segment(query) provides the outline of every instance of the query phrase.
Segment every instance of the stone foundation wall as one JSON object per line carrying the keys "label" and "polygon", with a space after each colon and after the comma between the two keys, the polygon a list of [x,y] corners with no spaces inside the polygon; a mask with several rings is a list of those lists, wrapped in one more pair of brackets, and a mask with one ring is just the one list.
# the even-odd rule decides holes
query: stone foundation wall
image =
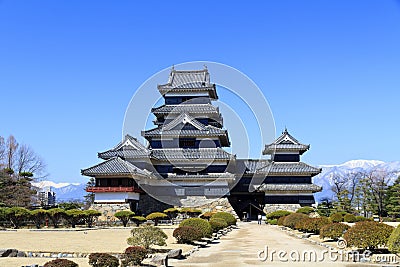
{"label": "stone foundation wall", "polygon": [[204,212],[227,212],[232,214],[237,217],[236,213],[226,197],[224,197],[215,200],[211,202],[198,207],[200,209]]}
{"label": "stone foundation wall", "polygon": [[111,204],[103,203],[105,204],[100,203],[96,203],[91,205],[90,209],[96,210],[102,213],[102,215],[97,219],[100,221],[117,221],[117,220],[113,215],[117,212],[123,210],[130,210],[129,203],[119,203]]}
{"label": "stone foundation wall", "polygon": [[267,214],[277,210],[285,210],[294,212],[298,209],[302,207],[301,206],[300,204],[266,204],[264,208],[264,212]]}
{"label": "stone foundation wall", "polygon": [[153,212],[162,212],[166,209],[173,207],[173,206],[162,202],[146,194],[141,194],[140,197],[138,204],[138,210],[137,214],[140,214],[147,215]]}

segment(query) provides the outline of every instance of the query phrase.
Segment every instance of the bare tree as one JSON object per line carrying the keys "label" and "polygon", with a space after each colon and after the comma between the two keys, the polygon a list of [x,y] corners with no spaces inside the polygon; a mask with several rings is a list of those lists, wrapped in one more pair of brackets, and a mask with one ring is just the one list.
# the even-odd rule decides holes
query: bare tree
{"label": "bare tree", "polygon": [[344,211],[351,212],[355,205],[357,199],[358,189],[358,184],[362,177],[362,173],[354,171],[350,171],[343,173],[333,173],[331,177],[333,185],[331,189],[334,192],[340,209]]}
{"label": "bare tree", "polygon": [[385,211],[385,199],[389,184],[393,177],[394,177],[395,173],[380,168],[376,168],[369,171],[363,173],[363,178],[368,190],[368,195],[372,201],[372,205],[376,207],[377,212],[379,216],[383,216]]}
{"label": "bare tree", "polygon": [[13,169],[14,162],[15,156],[18,146],[18,144],[14,136],[12,135],[10,135],[7,140],[5,150],[6,148],[5,154],[6,152],[6,164],[8,169]]}
{"label": "bare tree", "polygon": [[43,173],[46,167],[45,163],[44,162],[41,157],[34,152],[28,145],[22,144],[24,145],[20,145],[18,150],[16,154],[15,163],[15,167],[18,174],[27,173],[31,173],[37,175],[39,175]]}
{"label": "bare tree", "polygon": [[4,162],[6,154],[5,144],[4,139],[1,135],[0,138],[0,166],[1,170],[3,167],[3,163],[5,166]]}

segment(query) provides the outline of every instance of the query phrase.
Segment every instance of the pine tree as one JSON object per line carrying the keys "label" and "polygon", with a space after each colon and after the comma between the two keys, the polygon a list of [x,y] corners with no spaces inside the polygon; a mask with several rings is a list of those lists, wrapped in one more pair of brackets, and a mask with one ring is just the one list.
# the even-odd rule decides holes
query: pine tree
{"label": "pine tree", "polygon": [[388,188],[386,204],[386,207],[388,215],[394,218],[400,218],[400,175],[396,180],[393,185]]}
{"label": "pine tree", "polygon": [[[88,209],[94,202],[95,194],[92,192],[87,192],[89,193],[84,196],[85,200],[85,208]],[[95,178],[91,177],[87,183],[85,188],[86,190],[90,187],[94,187],[95,185]]]}

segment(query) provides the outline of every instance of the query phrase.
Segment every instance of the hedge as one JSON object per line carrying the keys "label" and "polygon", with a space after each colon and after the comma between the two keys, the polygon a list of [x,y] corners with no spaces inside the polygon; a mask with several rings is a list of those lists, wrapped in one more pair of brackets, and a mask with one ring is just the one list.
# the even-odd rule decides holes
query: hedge
{"label": "hedge", "polygon": [[283,216],[278,219],[277,220],[277,225],[278,225],[282,226],[284,222],[284,221],[287,216]]}
{"label": "hedge", "polygon": [[396,229],[392,232],[390,236],[387,245],[388,243],[388,249],[393,253],[400,253],[400,225],[398,225]]}
{"label": "hedge", "polygon": [[190,244],[194,241],[199,240],[203,237],[202,232],[197,228],[190,226],[183,226],[175,229],[173,233],[173,237],[177,239],[177,243],[182,244]]}
{"label": "hedge", "polygon": [[200,218],[208,220],[217,212],[206,212],[202,214],[201,213]]}
{"label": "hedge", "polygon": [[211,216],[211,219],[218,218],[225,220],[227,222],[228,226],[232,225],[236,225],[236,221],[237,221],[235,217],[231,214],[227,212],[218,212]]}
{"label": "hedge", "polygon": [[302,207],[297,210],[296,213],[300,213],[307,214],[307,215],[315,211],[314,208],[306,206],[307,207]]}
{"label": "hedge", "polygon": [[335,213],[331,215],[330,216],[331,223],[332,222],[334,223],[343,222],[343,215],[340,213]]}
{"label": "hedge", "polygon": [[285,217],[283,221],[283,225],[292,229],[296,229],[295,228],[296,223],[305,219],[310,218],[306,215],[301,213],[293,213]]}
{"label": "hedge", "polygon": [[181,227],[186,226],[194,227],[200,231],[202,235],[201,237],[210,237],[212,233],[212,229],[210,223],[206,220],[199,218],[190,218],[182,221],[179,226]]}
{"label": "hedge", "polygon": [[94,267],[118,267],[119,265],[119,260],[115,257],[109,254],[105,253],[92,253],[90,254],[89,255],[89,265],[93,266]]}
{"label": "hedge", "polygon": [[372,221],[364,221],[362,222],[358,222],[352,227],[344,234],[344,238],[347,242],[349,246],[357,247],[363,249],[372,249],[376,248],[381,245],[384,246],[386,245],[391,234],[394,228],[391,226],[385,224]]}
{"label": "hedge", "polygon": [[334,240],[338,240],[339,238],[343,236],[344,232],[348,230],[351,227],[347,225],[342,223],[329,223],[331,224],[324,225],[320,230],[320,238],[324,239],[325,238],[330,238]]}
{"label": "hedge", "polygon": [[356,222],[356,216],[352,214],[346,214],[344,217],[344,222],[352,223]]}
{"label": "hedge", "polygon": [[297,229],[303,231],[319,234],[321,228],[326,225],[330,223],[329,219],[326,217],[321,217],[319,218],[308,218],[298,221],[295,225],[295,229]]}
{"label": "hedge", "polygon": [[227,227],[228,225],[228,224],[224,219],[220,218],[211,218],[209,222],[211,226],[213,232],[218,232],[218,231],[223,229]]}
{"label": "hedge", "polygon": [[78,264],[72,261],[65,259],[54,259],[56,260],[52,260],[46,263],[45,263],[43,267],[78,267]]}
{"label": "hedge", "polygon": [[147,255],[147,251],[144,247],[140,246],[133,246],[126,248],[124,254],[121,255],[121,262],[122,267],[125,267],[133,265],[140,265],[143,260],[144,259],[145,259]]}
{"label": "hedge", "polygon": [[368,220],[366,217],[362,216],[356,216],[355,218],[355,222],[365,221]]}
{"label": "hedge", "polygon": [[291,212],[284,210],[278,210],[267,214],[266,217],[266,219],[278,219],[284,216],[286,216],[290,214],[291,214]]}

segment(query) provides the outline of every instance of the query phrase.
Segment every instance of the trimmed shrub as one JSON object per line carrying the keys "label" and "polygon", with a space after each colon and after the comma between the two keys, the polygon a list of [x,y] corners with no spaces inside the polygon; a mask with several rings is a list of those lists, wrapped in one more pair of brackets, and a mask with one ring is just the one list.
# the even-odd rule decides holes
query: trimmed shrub
{"label": "trimmed shrub", "polygon": [[301,231],[311,232],[312,233],[319,234],[321,228],[325,225],[329,224],[330,222],[328,218],[326,217],[321,217],[319,218],[307,218],[303,220],[299,221],[295,224],[295,229],[297,229]]}
{"label": "trimmed shrub", "polygon": [[356,216],[352,214],[346,214],[343,219],[344,219],[344,222],[352,223],[356,222]]}
{"label": "trimmed shrub", "polygon": [[132,217],[136,214],[135,213],[129,210],[123,210],[115,213],[114,216],[120,220],[122,221],[124,227],[126,227],[131,217]]}
{"label": "trimmed shrub", "polygon": [[292,213],[291,212],[284,210],[278,210],[267,214],[266,217],[266,219],[278,219],[280,218],[288,215]]}
{"label": "trimmed shrub", "polygon": [[297,223],[308,218],[310,218],[306,215],[301,213],[293,213],[289,215],[285,217],[285,218],[283,221],[283,225],[292,229],[296,229],[295,228],[296,223]]}
{"label": "trimmed shrub", "polygon": [[232,225],[236,225],[236,218],[231,214],[227,212],[218,212],[211,216],[211,219],[218,218],[225,220],[227,222],[228,226]]}
{"label": "trimmed shrub", "polygon": [[270,219],[266,221],[268,222],[266,223],[273,225],[277,225],[278,220],[276,219]]}
{"label": "trimmed shrub", "polygon": [[162,212],[166,214],[173,213],[177,213],[180,211],[178,209],[174,208],[169,208],[167,209],[166,209]]}
{"label": "trimmed shrub", "polygon": [[223,229],[227,227],[228,225],[226,221],[221,218],[211,218],[209,222],[211,226],[213,232],[218,232],[218,231]]}
{"label": "trimmed shrub", "polygon": [[106,253],[91,253],[89,256],[89,265],[93,266],[94,267],[117,267],[119,266],[119,262],[118,258]]}
{"label": "trimmed shrub", "polygon": [[306,207],[302,207],[297,210],[296,213],[300,213],[307,214],[307,215],[315,211],[314,208],[307,206]]}
{"label": "trimmed shrub", "polygon": [[190,217],[195,217],[199,216],[202,212],[201,210],[187,207],[186,207],[179,209],[179,212],[185,214]]}
{"label": "trimmed shrub", "polygon": [[131,234],[132,236],[127,239],[127,241],[128,245],[137,246],[142,246],[147,249],[149,249],[151,245],[154,245],[165,246],[166,244],[165,240],[169,237],[159,228],[154,226],[148,225],[144,225],[139,227],[138,227],[131,230]]}
{"label": "trimmed shrub", "polygon": [[92,228],[93,224],[95,220],[98,216],[101,216],[101,212],[100,212],[96,210],[86,210],[84,211],[83,212],[85,221],[87,225],[87,227]]}
{"label": "trimmed shrub", "polygon": [[159,221],[159,220],[164,219],[169,217],[165,214],[160,212],[155,212],[153,213],[152,213],[146,216],[147,221],[148,220],[150,220],[154,221],[154,226],[157,226]]}
{"label": "trimmed shrub", "polygon": [[277,225],[283,226],[284,221],[287,216],[283,216],[277,219]]}
{"label": "trimmed shrub", "polygon": [[217,212],[206,212],[202,214],[201,213],[200,218],[208,220],[210,220],[210,218]]}
{"label": "trimmed shrub", "polygon": [[140,225],[141,224],[147,221],[148,220],[144,217],[140,216],[133,216],[132,218],[131,216],[131,221],[135,223],[138,228]]}
{"label": "trimmed shrub", "polygon": [[329,217],[331,221],[332,222],[334,223],[343,222],[343,215],[340,213],[335,213],[331,215],[329,216],[331,217]]}
{"label": "trimmed shrub", "polygon": [[169,208],[167,209],[166,209],[162,212],[164,213],[168,216],[172,223],[173,224],[174,224],[174,220],[175,220],[179,212],[179,210],[175,208]]}
{"label": "trimmed shrub", "polygon": [[51,221],[54,227],[54,228],[58,228],[60,222],[63,217],[65,217],[65,210],[60,208],[54,208],[47,210],[47,215]]}
{"label": "trimmed shrub", "polygon": [[72,228],[76,228],[74,227],[84,218],[84,214],[83,211],[76,209],[65,210],[65,217],[67,221],[68,221]]}
{"label": "trimmed shrub", "polygon": [[344,234],[344,238],[347,242],[349,246],[352,246],[363,249],[372,249],[376,248],[380,245],[386,245],[391,234],[393,230],[393,227],[385,224],[372,221],[365,221],[361,222],[358,222],[352,227]]}
{"label": "trimmed shrub", "polygon": [[9,208],[6,208],[5,211],[6,218],[8,218],[8,219],[14,227],[16,230],[22,224],[24,220],[27,220],[30,215],[29,209],[28,211],[27,209],[20,207],[13,207]]}
{"label": "trimmed shrub", "polygon": [[146,258],[147,254],[147,250],[144,247],[140,246],[133,246],[126,248],[124,254],[122,254],[121,259],[121,263],[122,267],[125,267],[133,265],[140,265],[142,261]]}
{"label": "trimmed shrub", "polygon": [[199,218],[190,218],[182,221],[179,226],[181,227],[186,226],[194,227],[200,231],[202,235],[201,237],[210,237],[212,233],[212,229],[210,223],[206,220]]}
{"label": "trimmed shrub", "polygon": [[30,215],[35,224],[36,228],[39,229],[40,229],[43,223],[44,222],[47,215],[47,211],[43,209],[38,209],[30,211]]}
{"label": "trimmed shrub", "polygon": [[400,253],[400,224],[391,234],[388,241],[388,248],[390,252],[395,253]]}
{"label": "trimmed shrub", "polygon": [[334,240],[338,240],[339,238],[343,236],[343,234],[351,227],[347,225],[342,223],[330,223],[328,224],[323,226],[320,230],[320,238],[330,238]]}
{"label": "trimmed shrub", "polygon": [[368,220],[366,217],[362,216],[355,216],[355,222],[365,221]]}
{"label": "trimmed shrub", "polygon": [[173,233],[173,237],[176,238],[178,243],[181,244],[190,244],[194,241],[199,240],[203,237],[201,232],[199,229],[189,226],[183,226],[175,229]]}
{"label": "trimmed shrub", "polygon": [[43,267],[78,267],[78,264],[72,261],[65,259],[57,259],[50,261],[46,263],[45,263]]}

